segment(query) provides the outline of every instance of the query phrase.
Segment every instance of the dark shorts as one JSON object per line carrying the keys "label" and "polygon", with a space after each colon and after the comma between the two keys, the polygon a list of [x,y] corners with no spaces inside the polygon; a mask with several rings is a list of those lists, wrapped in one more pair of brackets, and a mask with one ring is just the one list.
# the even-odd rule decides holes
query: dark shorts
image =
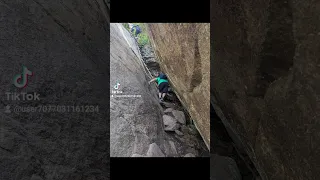
{"label": "dark shorts", "polygon": [[169,83],[167,82],[163,82],[159,85],[158,89],[159,87],[159,92],[162,93],[168,93],[168,91]]}

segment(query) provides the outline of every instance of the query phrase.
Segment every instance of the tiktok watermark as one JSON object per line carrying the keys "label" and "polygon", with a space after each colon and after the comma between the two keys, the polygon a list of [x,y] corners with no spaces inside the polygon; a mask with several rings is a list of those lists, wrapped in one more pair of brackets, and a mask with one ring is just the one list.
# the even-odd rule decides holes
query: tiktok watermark
{"label": "tiktok watermark", "polygon": [[[97,105],[63,105],[47,104],[43,105],[41,104],[34,106],[24,106],[16,105],[15,103],[11,105],[6,104],[3,111],[8,114],[9,113],[37,113],[35,112],[42,113],[99,113],[99,106]],[[36,92],[5,92],[5,99],[8,101],[40,101],[40,94]],[[26,66],[22,66],[22,73],[18,74],[13,77],[13,85],[21,90],[27,87],[29,80],[29,78],[33,76],[33,72],[29,70]],[[33,104],[35,103],[31,103],[29,104]]]}
{"label": "tiktok watermark", "polygon": [[142,95],[138,95],[124,94],[125,93],[121,90],[120,89],[120,84],[118,80],[115,85],[114,85],[112,90],[111,91],[111,98],[118,97],[133,98],[140,98],[141,96]]}
{"label": "tiktok watermark", "polygon": [[6,94],[6,100],[19,101],[21,100],[26,101],[24,100],[31,101],[39,101],[40,99],[40,94],[36,93],[37,92],[31,93],[23,93],[25,92],[19,93],[15,93],[8,92],[4,93]]}
{"label": "tiktok watermark", "polygon": [[8,105],[4,107],[4,112],[8,114],[9,113],[34,113],[38,112],[39,113],[99,113],[99,106],[97,105],[85,105],[81,106],[67,105],[46,105],[30,106],[26,106],[14,105],[12,106]]}
{"label": "tiktok watermark", "polygon": [[[20,93],[14,92],[5,92],[6,100],[11,101],[39,101],[40,99],[40,94],[35,92],[31,93],[21,92]],[[12,82],[14,86],[20,89],[27,87],[29,81],[29,77],[31,77],[33,76],[33,72],[29,70],[26,66],[22,66],[22,73],[20,74],[15,75],[13,78],[13,82]]]}
{"label": "tiktok watermark", "polygon": [[26,66],[22,66],[22,74],[18,74],[14,76],[13,80],[13,84],[18,88],[25,88],[27,86],[28,82],[28,76],[33,76],[33,72],[29,70],[28,69]]}
{"label": "tiktok watermark", "polygon": [[117,82],[113,87],[113,89],[116,89],[114,90],[111,90],[112,94],[122,94],[123,93],[120,89],[119,91],[120,85],[120,84],[117,80]]}

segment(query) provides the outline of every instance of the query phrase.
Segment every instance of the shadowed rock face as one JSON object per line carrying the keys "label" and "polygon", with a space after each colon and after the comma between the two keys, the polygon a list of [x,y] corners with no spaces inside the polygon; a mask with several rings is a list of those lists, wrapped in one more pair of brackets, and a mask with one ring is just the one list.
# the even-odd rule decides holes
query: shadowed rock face
{"label": "shadowed rock face", "polygon": [[210,29],[213,35],[212,42],[212,78],[214,86],[211,87],[211,93],[215,110],[239,146],[243,146],[244,150],[248,153],[263,179],[318,179],[319,173],[319,157],[320,138],[319,134],[320,126],[318,121],[320,113],[320,84],[320,64],[319,60],[320,54],[320,18],[319,14],[320,4],[313,1],[278,1],[274,0],[266,1],[236,1],[228,0],[211,4],[211,22],[214,28]]}
{"label": "shadowed rock face", "polygon": [[226,180],[241,180],[241,174],[240,174],[236,163],[232,158],[228,157],[220,156],[216,154],[213,154],[210,158],[210,164],[211,168],[210,175],[211,173],[210,179],[215,180],[223,179]]}
{"label": "shadowed rock face", "polygon": [[[32,178],[53,179],[109,179],[108,156],[108,127],[106,122],[109,102],[105,99],[109,84],[105,83],[108,73],[109,39],[108,14],[107,9],[102,0],[92,1],[81,0],[51,1],[36,0],[32,1],[16,0],[5,0],[0,2],[0,70],[1,74],[0,83],[0,110],[0,179],[28,179]],[[88,113],[80,112],[73,112],[71,108],[62,112],[48,112],[18,113],[12,112],[7,114],[2,111],[5,105],[11,105],[13,110],[13,105],[30,106],[36,107],[40,105],[81,106],[90,105],[99,106],[99,112]],[[40,101],[17,101],[7,100],[5,92],[35,92],[40,94]],[[29,79],[27,86],[21,90],[12,85],[12,80],[15,75],[21,73],[23,65],[34,73]]]}
{"label": "shadowed rock face", "polygon": [[177,94],[184,105],[188,110],[198,129],[208,147],[210,142],[210,125],[209,104],[210,102],[209,97],[210,95],[209,90],[210,84],[209,80],[210,74],[210,60],[209,62],[210,54],[210,24],[170,24],[148,24],[150,38],[156,54],[158,57],[161,68],[168,76],[169,79]]}

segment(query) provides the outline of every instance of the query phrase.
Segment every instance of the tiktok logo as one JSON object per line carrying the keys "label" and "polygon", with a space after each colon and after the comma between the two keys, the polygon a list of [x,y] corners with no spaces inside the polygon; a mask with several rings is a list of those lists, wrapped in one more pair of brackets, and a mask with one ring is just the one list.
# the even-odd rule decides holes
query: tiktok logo
{"label": "tiktok logo", "polygon": [[16,74],[18,75],[14,76],[13,80],[13,83],[16,87],[21,88],[27,87],[26,86],[28,82],[28,76],[32,76],[33,75],[33,71],[32,73],[31,71],[26,68],[28,67],[23,66],[23,69],[22,74]]}
{"label": "tiktok logo", "polygon": [[120,83],[118,81],[117,83],[114,87],[114,89],[119,89]]}

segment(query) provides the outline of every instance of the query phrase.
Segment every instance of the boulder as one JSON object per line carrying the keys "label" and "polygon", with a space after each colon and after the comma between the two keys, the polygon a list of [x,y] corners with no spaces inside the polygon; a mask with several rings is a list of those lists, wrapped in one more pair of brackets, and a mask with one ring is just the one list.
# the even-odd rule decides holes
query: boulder
{"label": "boulder", "polygon": [[161,68],[167,75],[171,84],[171,86],[182,103],[188,111],[190,115],[195,121],[196,125],[209,150],[210,138],[210,68],[210,23],[152,23],[148,25],[148,32],[150,36],[150,40],[153,47]]}
{"label": "boulder", "polygon": [[172,113],[175,119],[180,123],[184,125],[186,124],[186,120],[184,112],[176,110],[173,110]]}
{"label": "boulder", "polygon": [[167,115],[163,115],[163,122],[165,127],[164,130],[167,131],[174,131],[178,129],[179,129],[179,123],[178,125],[176,119],[175,119],[172,117]]}
{"label": "boulder", "polygon": [[171,126],[177,123],[176,119],[175,119],[172,117],[168,115],[163,115],[163,122],[165,126]]}

